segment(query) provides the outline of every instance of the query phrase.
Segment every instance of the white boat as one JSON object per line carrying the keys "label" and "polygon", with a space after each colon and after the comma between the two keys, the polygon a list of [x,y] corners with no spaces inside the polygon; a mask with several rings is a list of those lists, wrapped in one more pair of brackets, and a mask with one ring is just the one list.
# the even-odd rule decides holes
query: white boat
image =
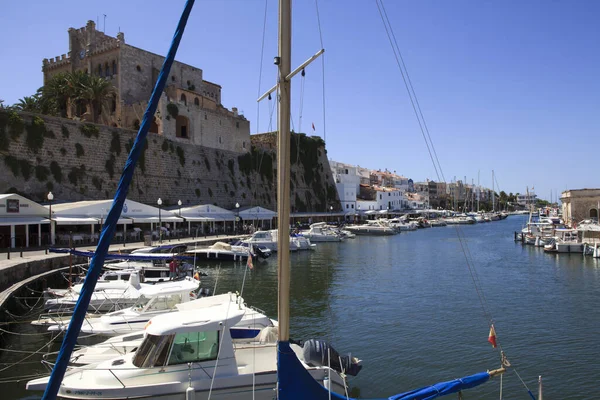
{"label": "white boat", "polygon": [[[88,310],[95,313],[111,311],[129,307],[135,303],[140,295],[140,290],[146,285],[140,282],[140,274],[136,271],[128,270],[115,273],[108,272],[104,274],[97,282],[89,304]],[[48,312],[57,313],[72,311],[79,298],[83,283],[79,283],[68,289],[48,289],[44,291],[45,308]],[[127,281],[120,279],[127,277]]]}
{"label": "white boat", "polygon": [[[276,252],[278,248],[277,231],[275,228],[275,230],[259,231],[254,232],[251,237],[242,241],[243,243],[254,246],[263,246],[274,252]],[[309,240],[301,236],[289,236],[290,245],[289,247],[289,251],[308,250],[314,249],[315,245],[311,244]]]}
{"label": "white boat", "polygon": [[344,238],[339,232],[333,229],[325,222],[320,222],[318,223],[314,223],[310,225],[310,229],[307,231],[303,231],[302,235],[307,238],[312,242],[338,242],[343,240]]}
{"label": "white boat", "polygon": [[[186,303],[176,305],[178,311],[187,311],[218,307],[224,304],[229,304],[229,306],[244,311],[243,317],[237,324],[230,328],[230,334],[234,342],[255,341],[264,328],[277,326],[277,322],[270,319],[260,310],[246,305],[241,296],[231,293],[197,299]],[[86,365],[104,361],[133,352],[141,345],[145,334],[144,330],[139,330],[122,335],[111,337],[105,341],[91,346],[86,346],[74,352],[71,358],[71,365]]]}
{"label": "white boat", "polygon": [[396,229],[390,226],[386,221],[378,219],[379,220],[369,220],[366,224],[358,225],[348,225],[345,229],[357,235],[394,235],[398,233]]}
{"label": "white boat", "polygon": [[559,253],[583,253],[584,244],[580,241],[578,237],[578,233],[576,229],[556,229],[556,239],[554,245],[554,250]]}
{"label": "white boat", "polygon": [[316,245],[311,243],[311,241],[307,238],[301,235],[293,235],[291,236],[290,237],[290,249],[295,248],[296,251],[305,250],[314,250],[316,247]]}
{"label": "white boat", "polygon": [[393,218],[388,220],[388,222],[389,226],[390,226],[398,231],[411,231],[416,230],[418,229],[418,225],[416,222],[412,221],[406,221],[405,219],[399,218]]}
{"label": "white boat", "polygon": [[[249,255],[257,255],[251,252],[251,246],[233,245],[222,242],[218,242],[208,247],[197,249],[189,250],[184,253],[186,255],[191,256],[200,260],[214,260],[237,261],[246,261]],[[265,247],[264,247],[262,251],[258,252],[262,258],[268,258],[271,254],[271,250]]]}
{"label": "white boat", "polygon": [[[273,327],[264,327],[258,341],[235,342],[231,335],[235,328],[244,325],[245,310],[225,302],[209,307],[186,310],[153,318],[144,331],[141,343],[134,353],[120,348],[117,341],[112,343],[119,355],[106,361],[67,371],[57,394],[64,399],[85,399],[150,398],[173,399],[181,397],[191,388],[197,398],[208,398],[209,391],[214,399],[244,399],[249,398],[272,400],[277,381],[277,350]],[[330,385],[335,391],[343,393],[345,389],[344,381],[339,374],[343,370],[351,374],[357,372],[356,360],[349,356],[342,356],[322,342],[308,341],[302,347],[295,344],[291,345],[309,374],[318,381]],[[43,390],[49,381],[47,377],[27,382],[27,390]],[[332,368],[338,367],[339,372],[322,365],[322,350],[331,354]],[[129,339],[139,340],[137,333]],[[90,360],[94,357],[90,352]],[[98,359],[104,358],[101,354]]]}
{"label": "white boat", "polygon": [[[139,290],[140,295],[135,304],[131,307],[111,312],[95,318],[85,318],[80,331],[80,336],[93,335],[92,340],[97,341],[103,338],[120,335],[143,329],[150,319],[155,316],[176,311],[177,305],[195,299],[200,284],[198,280],[187,277],[180,280],[166,282],[144,287]],[[65,331],[69,322],[49,326],[47,331]],[[82,340],[78,341],[83,344]]]}

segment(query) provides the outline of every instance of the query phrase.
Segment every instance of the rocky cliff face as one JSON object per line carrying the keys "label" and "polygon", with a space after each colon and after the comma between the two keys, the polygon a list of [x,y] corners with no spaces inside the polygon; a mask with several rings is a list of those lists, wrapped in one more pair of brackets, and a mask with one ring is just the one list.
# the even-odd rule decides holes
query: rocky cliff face
{"label": "rocky cliff face", "polygon": [[[4,167],[0,173],[0,193],[15,192],[37,201],[44,201],[47,191],[52,191],[57,201],[71,201],[113,198],[126,159],[136,134],[134,131],[33,114],[1,111],[0,116],[0,164]],[[237,201],[242,206],[258,205],[276,210],[276,164],[275,133],[252,136],[252,152],[243,154],[171,141],[159,135],[150,133],[142,156],[137,165],[128,198],[148,204],[155,204],[159,196],[166,205],[174,205],[181,199],[184,205],[214,204],[231,210]],[[325,211],[332,205],[338,210],[339,200],[327,158],[324,142],[319,138],[300,134],[292,136],[291,199],[293,211]]]}

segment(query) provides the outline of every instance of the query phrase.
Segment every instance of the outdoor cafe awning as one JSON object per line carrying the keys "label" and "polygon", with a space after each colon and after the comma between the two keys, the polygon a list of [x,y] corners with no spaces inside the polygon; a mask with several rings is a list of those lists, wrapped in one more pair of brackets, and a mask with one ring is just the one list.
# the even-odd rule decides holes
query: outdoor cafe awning
{"label": "outdoor cafe awning", "polygon": [[5,218],[7,217],[0,218],[0,226],[24,225],[48,224],[49,222],[48,218],[32,216],[26,217],[11,217]]}

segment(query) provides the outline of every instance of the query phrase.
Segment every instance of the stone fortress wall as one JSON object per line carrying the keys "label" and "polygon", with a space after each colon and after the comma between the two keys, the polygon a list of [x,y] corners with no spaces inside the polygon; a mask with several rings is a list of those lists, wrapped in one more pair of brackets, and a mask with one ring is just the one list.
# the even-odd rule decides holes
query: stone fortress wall
{"label": "stone fortress wall", "polygon": [[[42,203],[48,191],[52,191],[56,201],[72,201],[105,199],[113,197],[126,159],[137,131],[27,113],[0,112],[0,193],[15,192]],[[154,205],[160,196],[166,205],[175,205],[180,198],[184,205],[213,204],[232,210],[237,201],[242,207],[258,205],[276,210],[276,155],[273,147],[265,148],[260,143],[274,143],[275,134],[253,135],[251,140],[258,142],[248,152],[242,153],[183,143],[151,132],[142,156],[137,165],[128,199]],[[339,203],[324,146],[321,139],[295,135],[292,139],[291,198],[293,211],[326,211],[330,204],[339,210]],[[301,144],[299,153],[294,145]]]}

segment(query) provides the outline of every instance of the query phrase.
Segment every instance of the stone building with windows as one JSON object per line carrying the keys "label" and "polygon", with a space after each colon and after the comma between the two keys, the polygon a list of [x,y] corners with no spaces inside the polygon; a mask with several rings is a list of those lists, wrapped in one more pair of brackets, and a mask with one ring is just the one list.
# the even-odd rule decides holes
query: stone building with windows
{"label": "stone building with windows", "polygon": [[561,198],[562,206],[563,220],[569,224],[577,223],[586,219],[597,219],[600,206],[600,189],[578,189],[574,190],[569,190],[562,192]]}
{"label": "stone building with windows", "polygon": [[[125,43],[124,33],[119,32],[115,38],[95,29],[97,24],[89,20],[84,28],[69,28],[69,53],[50,59],[43,59],[44,84],[57,73],[81,71],[99,76],[111,82],[115,88],[113,99],[100,110],[100,122],[110,126],[134,129],[138,128],[163,63],[164,57],[130,45]],[[165,89],[161,97],[150,131],[179,142],[242,153],[250,150],[250,122],[233,107],[230,111],[221,104],[221,86],[205,80],[201,69],[176,61],[172,65]]]}

